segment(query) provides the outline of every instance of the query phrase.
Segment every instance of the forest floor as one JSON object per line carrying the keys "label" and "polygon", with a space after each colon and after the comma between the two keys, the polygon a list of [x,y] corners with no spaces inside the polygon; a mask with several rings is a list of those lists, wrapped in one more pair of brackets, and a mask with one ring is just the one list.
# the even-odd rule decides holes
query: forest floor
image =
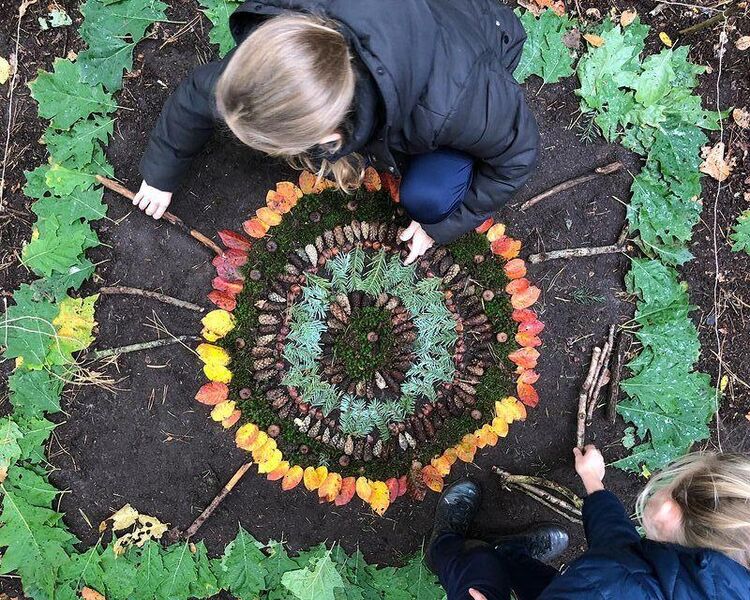
{"label": "forest floor", "polygon": [[[124,355],[105,370],[116,382],[111,390],[90,386],[69,389],[63,406],[66,414],[50,443],[51,482],[65,492],[60,503],[68,526],[87,546],[98,541],[97,524],[125,503],[182,529],[191,523],[245,459],[231,435],[207,420],[192,398],[202,382],[200,361],[186,348],[175,346]],[[540,362],[540,405],[494,449],[479,452],[475,463],[454,471],[452,478],[467,474],[482,482],[486,494],[476,533],[485,538],[554,517],[525,498],[502,490],[489,468],[495,464],[514,473],[539,474],[581,491],[572,466],[577,398],[593,346],[603,343],[609,325],[630,320],[634,306],[622,283],[630,261],[624,254],[530,265],[529,278],[544,291],[538,309],[546,326]],[[702,343],[701,367],[716,383],[719,372],[730,377],[708,447],[744,452],[750,448],[750,326],[750,256],[730,253],[727,233],[741,211],[749,207],[750,169],[748,133],[732,124],[725,120],[724,140],[738,164],[718,192],[715,180],[703,179],[703,216],[690,248],[697,258],[679,270],[689,288]],[[624,169],[548,199],[523,213],[511,205],[500,214],[511,235],[524,241],[522,256],[545,250],[614,243],[624,225],[631,177],[640,168],[639,159],[617,145],[581,142],[574,125],[578,108],[575,78],[544,87],[533,77],[524,89],[543,136],[538,170],[517,196],[518,203],[564,180],[619,159]],[[284,538],[293,550],[324,541],[339,543],[349,551],[359,547],[368,561],[393,565],[419,548],[430,530],[437,494],[429,494],[424,502],[399,501],[380,519],[359,502],[335,509],[299,491],[283,493],[279,486],[249,473],[200,531],[210,551],[217,552],[234,536],[238,522],[260,540]],[[124,285],[158,291],[205,306],[213,271],[208,253],[163,221],[156,223],[113,194],[107,194],[111,218],[96,225],[104,245],[90,253],[99,270],[81,292],[94,293],[101,285]],[[135,190],[140,184],[138,163],[163,103],[192,67],[215,57],[207,39],[207,25],[193,0],[171,1],[170,24],[161,24],[138,48],[134,70],[125,80],[114,136],[106,152],[119,179]],[[21,189],[24,173],[45,161],[45,149],[38,141],[44,129],[25,85],[41,69],[50,69],[53,58],[79,49],[74,26],[40,31],[37,21],[47,6],[32,5],[21,27],[18,76],[3,210],[0,214],[0,288],[4,297],[31,276],[18,260],[34,220]],[[220,133],[198,158],[170,208],[186,222],[212,237],[219,228],[235,228],[264,202],[266,192],[279,181],[297,178],[287,166],[252,153]],[[649,51],[659,51],[659,30],[691,48],[692,61],[711,67],[699,86],[705,106],[726,108],[750,105],[750,52],[736,50],[732,40],[750,33],[748,18],[730,18],[721,69],[717,55],[722,24],[680,39],[676,31],[707,18],[706,14],[668,3],[640,2],[626,4],[616,1],[619,9],[634,7],[651,29]],[[156,319],[175,335],[197,335],[201,327],[196,313],[138,298],[105,295],[97,302],[97,349],[154,339]],[[622,420],[611,426],[602,413],[596,414],[590,436],[610,462],[624,455]],[[642,483],[641,479],[610,468],[605,482],[630,508]],[[17,20],[8,18],[0,24],[0,57],[14,52]],[[585,548],[582,529],[571,525],[572,544],[568,559]],[[16,14],[15,0],[0,0],[0,14]],[[580,9],[596,8],[606,15],[610,5],[583,1]],[[8,123],[6,87],[2,91],[2,123]],[[60,2],[71,16],[78,15],[74,2]],[[5,391],[0,391],[0,412],[8,408]],[[713,291],[718,264],[718,293]],[[12,365],[0,365],[6,375]]]}

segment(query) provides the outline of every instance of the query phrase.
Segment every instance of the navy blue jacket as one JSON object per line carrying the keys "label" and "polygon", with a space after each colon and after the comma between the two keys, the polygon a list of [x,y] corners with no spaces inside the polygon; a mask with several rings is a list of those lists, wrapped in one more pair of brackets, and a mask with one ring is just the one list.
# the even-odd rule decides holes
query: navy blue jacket
{"label": "navy blue jacket", "polygon": [[619,500],[609,491],[599,491],[586,498],[583,508],[583,521],[589,549],[583,556],[574,562],[544,590],[538,600],[746,600],[750,598],[750,571],[729,557],[712,550],[687,548],[672,544],[663,544],[641,538]]}

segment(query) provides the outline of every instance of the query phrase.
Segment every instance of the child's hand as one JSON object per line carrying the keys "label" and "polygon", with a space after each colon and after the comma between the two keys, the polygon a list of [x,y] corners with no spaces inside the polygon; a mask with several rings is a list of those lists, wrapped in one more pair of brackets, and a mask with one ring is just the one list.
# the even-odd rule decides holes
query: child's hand
{"label": "child's hand", "polygon": [[403,231],[400,237],[401,241],[408,241],[408,245],[410,252],[404,263],[406,266],[412,263],[419,257],[423,255],[430,248],[435,244],[434,240],[428,235],[417,221],[412,221],[406,230]]}
{"label": "child's hand", "polygon": [[586,445],[583,452],[577,447],[573,449],[575,457],[575,468],[585,487],[587,494],[591,494],[604,488],[602,481],[605,474],[605,463],[602,455],[593,444]]}
{"label": "child's hand", "polygon": [[149,185],[144,180],[141,185],[140,189],[133,199],[133,205],[137,205],[139,209],[155,219],[160,219],[169,206],[172,196],[172,192],[165,192]]}

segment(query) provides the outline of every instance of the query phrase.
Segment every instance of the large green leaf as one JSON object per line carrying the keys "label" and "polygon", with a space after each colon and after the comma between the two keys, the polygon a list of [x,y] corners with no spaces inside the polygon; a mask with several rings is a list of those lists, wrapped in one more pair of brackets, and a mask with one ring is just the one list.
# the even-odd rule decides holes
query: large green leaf
{"label": "large green leaf", "polygon": [[241,1],[223,0],[199,0],[199,4],[203,8],[203,12],[207,18],[211,21],[212,26],[209,32],[209,38],[210,42],[219,46],[218,50],[220,56],[224,56],[236,45],[229,28],[229,17],[242,3]]}
{"label": "large green leaf", "polygon": [[265,578],[266,570],[263,563],[265,556],[259,548],[256,540],[246,531],[241,526],[234,540],[226,546],[223,556],[218,560],[214,561],[213,568],[221,587],[230,591],[242,600],[254,598],[261,590],[265,589]]}
{"label": "large green leaf", "polygon": [[746,210],[739,216],[735,225],[734,225],[732,234],[729,236],[733,243],[732,248],[733,253],[734,252],[744,251],[750,255],[750,210]]}
{"label": "large green leaf", "polygon": [[99,85],[89,85],[82,82],[79,65],[68,60],[58,58],[53,62],[53,73],[39,71],[37,78],[29,83],[32,96],[38,103],[39,116],[52,121],[52,126],[58,129],[66,130],[79,120],[88,118],[91,114],[96,113],[104,114],[114,110],[116,106],[111,96]]}
{"label": "large green leaf", "polygon": [[51,156],[54,161],[72,168],[79,169],[91,163],[94,155],[94,151],[98,141],[106,145],[110,136],[112,135],[114,119],[104,115],[95,115],[91,119],[77,121],[70,130],[58,130],[50,127],[44,134],[44,140]]}
{"label": "large green leaf", "polygon": [[0,420],[0,482],[5,480],[9,467],[15,463],[21,456],[21,448],[18,441],[24,435],[14,420],[9,417],[5,417]]}
{"label": "large green leaf", "polygon": [[189,597],[191,588],[197,582],[196,566],[188,543],[174,544],[161,556],[166,574],[157,592],[157,597],[164,600],[179,600]]}
{"label": "large green leaf", "polygon": [[306,567],[285,573],[282,578],[280,583],[300,600],[336,600],[336,592],[344,590],[344,582],[330,556],[330,551],[321,556],[312,559]]}
{"label": "large green leaf", "polygon": [[50,215],[40,220],[30,242],[22,250],[22,263],[41,276],[50,276],[54,273],[68,273],[73,266],[79,264],[84,250],[91,246],[91,242],[95,239],[95,234],[88,223],[77,221],[62,223],[54,215]]}
{"label": "large green leaf", "polygon": [[59,312],[59,307],[47,301],[35,301],[33,288],[23,283],[13,296],[14,305],[9,307],[0,323],[0,333],[5,350],[4,357],[9,358],[21,358],[26,366],[39,368],[45,361],[48,349],[56,333],[54,326],[52,322]]}
{"label": "large green leaf", "polygon": [[80,219],[93,220],[105,218],[108,206],[103,202],[103,194],[102,189],[91,189],[83,190],[76,188],[69,194],[65,196],[50,196],[42,198],[32,205],[32,210],[40,219],[46,219],[53,216],[61,223],[68,224]]}
{"label": "large green leaf", "polygon": [[537,75],[546,83],[552,83],[573,74],[573,59],[569,50],[563,42],[563,37],[574,25],[573,21],[564,16],[559,16],[553,11],[548,9],[537,18],[530,12],[526,11],[521,14],[521,21],[526,31],[527,39],[523,47],[522,55],[514,74],[517,81],[523,82],[531,75]]}
{"label": "large green leaf", "polygon": [[45,412],[55,413],[60,411],[60,396],[64,381],[59,369],[55,370],[29,370],[22,367],[16,369],[8,380],[10,392],[10,399],[16,414],[31,417],[42,417]]}

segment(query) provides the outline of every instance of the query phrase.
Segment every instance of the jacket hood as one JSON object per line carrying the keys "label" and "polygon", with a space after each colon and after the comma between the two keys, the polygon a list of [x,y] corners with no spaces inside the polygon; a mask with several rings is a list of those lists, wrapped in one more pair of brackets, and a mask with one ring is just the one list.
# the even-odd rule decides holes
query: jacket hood
{"label": "jacket hood", "polygon": [[419,100],[431,74],[438,33],[438,27],[426,0],[265,0],[255,1],[247,0],[230,16],[230,29],[238,45],[261,20],[290,11],[320,15],[340,22],[352,47],[372,77],[385,106],[386,126],[398,128]]}

